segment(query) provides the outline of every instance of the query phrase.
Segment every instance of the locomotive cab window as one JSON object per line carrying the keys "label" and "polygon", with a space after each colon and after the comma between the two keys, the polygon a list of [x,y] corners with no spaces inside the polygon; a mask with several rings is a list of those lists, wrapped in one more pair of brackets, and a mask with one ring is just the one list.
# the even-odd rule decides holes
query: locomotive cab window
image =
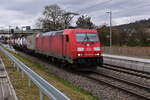
{"label": "locomotive cab window", "polygon": [[66,35],[66,41],[69,42],[69,37],[70,36]]}
{"label": "locomotive cab window", "polygon": [[76,33],[76,41],[79,42],[95,42],[99,41],[98,37],[96,33]]}

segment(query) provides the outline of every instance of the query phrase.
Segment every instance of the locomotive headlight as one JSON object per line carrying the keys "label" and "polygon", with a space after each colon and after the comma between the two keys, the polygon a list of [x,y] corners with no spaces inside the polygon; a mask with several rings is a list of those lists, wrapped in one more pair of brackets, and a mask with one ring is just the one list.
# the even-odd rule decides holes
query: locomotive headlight
{"label": "locomotive headlight", "polygon": [[76,55],[81,56],[83,55],[79,53],[79,54]]}
{"label": "locomotive headlight", "polygon": [[100,56],[100,53],[95,53],[96,56]]}
{"label": "locomotive headlight", "polygon": [[100,51],[100,47],[94,47],[94,49],[93,47],[94,51]]}
{"label": "locomotive headlight", "polygon": [[84,48],[82,47],[77,47],[77,51],[84,51]]}

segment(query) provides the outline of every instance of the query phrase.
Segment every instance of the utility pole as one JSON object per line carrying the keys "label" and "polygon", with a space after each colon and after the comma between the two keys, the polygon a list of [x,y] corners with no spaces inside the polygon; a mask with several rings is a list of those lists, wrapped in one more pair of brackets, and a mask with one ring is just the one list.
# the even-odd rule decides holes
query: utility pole
{"label": "utility pole", "polygon": [[108,13],[110,16],[110,28],[109,26],[110,30],[110,48],[112,45],[112,11],[110,11],[105,13]]}
{"label": "utility pole", "polygon": [[12,26],[10,24],[9,26],[8,33],[10,37],[11,35],[11,31],[10,31]]}
{"label": "utility pole", "polygon": [[8,33],[10,36],[10,30],[11,26],[9,25]]}

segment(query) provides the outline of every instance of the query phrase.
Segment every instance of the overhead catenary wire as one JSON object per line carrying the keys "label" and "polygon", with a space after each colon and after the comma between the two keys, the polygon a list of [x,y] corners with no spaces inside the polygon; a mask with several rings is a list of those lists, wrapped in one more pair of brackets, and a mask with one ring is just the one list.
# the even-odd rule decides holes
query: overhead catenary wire
{"label": "overhead catenary wire", "polygon": [[[99,6],[105,6],[103,7],[107,6],[105,5],[111,2],[113,0],[109,0],[102,2],[88,7],[86,7],[82,9],[75,11],[77,13],[81,13],[86,12],[84,13],[89,13],[93,11],[92,9],[95,8]],[[150,4],[145,4],[143,5],[135,6],[131,8],[129,8],[122,10],[125,12],[130,11],[131,12],[133,10],[137,9],[137,8],[150,7]],[[96,10],[94,9],[94,11],[104,11],[102,10],[107,9],[105,8],[103,9],[99,10],[99,9]],[[119,13],[123,11],[119,11],[120,12],[113,12],[115,13]],[[112,8],[112,10],[113,10],[113,9]],[[104,12],[104,14],[105,14],[105,13]]]}
{"label": "overhead catenary wire", "polygon": [[[113,7],[113,5],[117,4],[114,2],[112,1],[114,0],[109,0],[105,1],[95,4],[92,5],[78,10],[74,12],[82,15],[84,15],[82,14],[93,16],[91,17],[103,18],[105,18],[103,17],[107,15],[105,15],[107,11],[112,11],[114,16],[114,18],[119,17],[124,17],[122,16],[126,17],[126,13],[128,15],[132,12],[133,12],[138,9],[138,11],[139,11],[143,12],[140,10],[144,9],[147,9],[147,7],[150,7],[150,3],[145,3],[141,1],[143,0],[139,1],[143,3],[138,3],[138,4],[134,6],[130,6],[132,5],[130,2],[132,1],[124,1],[121,6],[125,7],[121,9],[122,8],[117,9],[117,6]],[[130,4],[128,8],[128,5],[123,5],[125,4]],[[134,2],[132,2],[133,3],[134,5]],[[141,12],[136,12],[139,13]],[[137,2],[136,0],[135,2]]]}
{"label": "overhead catenary wire", "polygon": [[88,10],[93,8],[97,8],[95,7],[102,5],[100,6],[107,4],[113,0],[106,0],[108,1],[101,2],[97,4],[90,6],[87,7],[76,11],[75,12],[79,13],[80,12]]}

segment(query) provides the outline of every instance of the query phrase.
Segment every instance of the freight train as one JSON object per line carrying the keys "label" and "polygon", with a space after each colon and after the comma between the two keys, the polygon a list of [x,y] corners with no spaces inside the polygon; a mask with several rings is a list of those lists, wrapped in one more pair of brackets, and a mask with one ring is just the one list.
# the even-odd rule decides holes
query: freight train
{"label": "freight train", "polygon": [[51,61],[55,61],[55,62],[59,60],[59,64],[61,62],[65,65],[70,65],[68,66],[74,67],[78,69],[84,70],[89,69],[87,70],[95,69],[103,64],[103,60],[101,47],[101,43],[99,40],[97,31],[93,29],[63,29],[65,30],[58,31],[54,31],[42,33],[39,33],[27,36],[23,36],[18,38],[14,38],[10,40],[10,44],[13,45],[14,48],[20,48],[24,50],[31,51],[29,52],[41,54],[48,56],[51,60]]}

